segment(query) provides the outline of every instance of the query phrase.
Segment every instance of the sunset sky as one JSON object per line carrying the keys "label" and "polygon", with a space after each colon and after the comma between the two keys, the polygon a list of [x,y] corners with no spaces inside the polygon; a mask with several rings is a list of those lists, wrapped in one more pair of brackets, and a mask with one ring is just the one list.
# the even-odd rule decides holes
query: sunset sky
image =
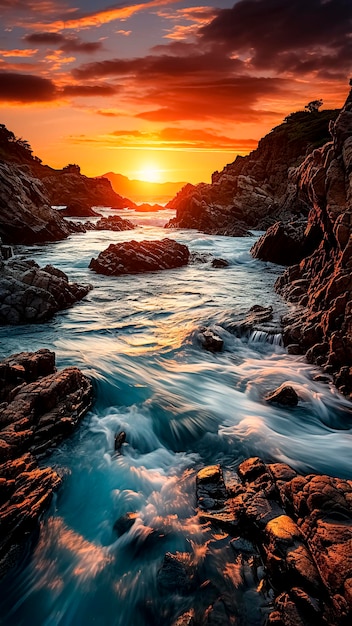
{"label": "sunset sky", "polygon": [[82,172],[90,176],[99,175],[111,170],[135,178],[163,181],[209,182],[211,173],[256,147],[257,140],[291,112],[302,109],[312,99],[323,98],[325,108],[340,107],[344,102],[352,69],[352,0],[211,0],[152,0],[111,4],[102,0],[0,0],[1,28],[0,55],[0,121],[18,136],[28,140],[37,156],[51,166],[60,168],[70,162],[80,163]]}

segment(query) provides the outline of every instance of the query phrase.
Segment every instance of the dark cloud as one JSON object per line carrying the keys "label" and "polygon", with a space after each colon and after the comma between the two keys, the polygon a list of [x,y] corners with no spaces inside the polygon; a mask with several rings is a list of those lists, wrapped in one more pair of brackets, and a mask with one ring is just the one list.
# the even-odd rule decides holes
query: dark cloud
{"label": "dark cloud", "polygon": [[54,100],[57,96],[57,91],[55,85],[51,80],[34,75],[0,71],[0,99],[3,101],[28,103],[33,102],[44,102]]}
{"label": "dark cloud", "polygon": [[340,70],[351,66],[352,1],[348,0],[241,0],[230,9],[219,10],[217,15],[213,21],[199,30],[201,45],[207,43],[222,45],[234,54],[250,53],[252,66],[258,69],[268,69],[303,73],[335,67]]}
{"label": "dark cloud", "polygon": [[82,97],[105,96],[109,96],[113,95],[117,92],[117,88],[115,88],[109,85],[68,85],[63,88],[62,93],[65,96],[77,96]]}
{"label": "dark cloud", "polygon": [[35,33],[29,34],[24,37],[25,41],[31,44],[37,45],[58,46],[59,50],[69,53],[73,52],[89,54],[102,50],[103,46],[101,42],[86,42],[76,36],[65,36],[57,32],[39,32]]}

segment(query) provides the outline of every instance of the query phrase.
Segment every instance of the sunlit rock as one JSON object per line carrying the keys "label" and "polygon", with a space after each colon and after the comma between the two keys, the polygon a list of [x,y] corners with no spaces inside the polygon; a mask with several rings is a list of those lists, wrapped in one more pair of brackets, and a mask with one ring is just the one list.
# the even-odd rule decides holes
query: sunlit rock
{"label": "sunlit rock", "polygon": [[285,406],[290,406],[292,407],[297,406],[299,398],[298,394],[292,386],[286,384],[282,384],[282,385],[269,394],[265,396],[265,401],[272,403],[276,403]]}

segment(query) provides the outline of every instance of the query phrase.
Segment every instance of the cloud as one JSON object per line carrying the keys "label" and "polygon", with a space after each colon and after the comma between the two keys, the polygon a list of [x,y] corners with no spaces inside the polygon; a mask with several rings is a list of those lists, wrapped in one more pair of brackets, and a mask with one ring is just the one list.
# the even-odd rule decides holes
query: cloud
{"label": "cloud", "polygon": [[240,139],[224,136],[210,129],[189,129],[173,127],[167,127],[159,131],[149,132],[137,130],[116,130],[106,135],[95,137],[88,137],[85,135],[71,136],[71,141],[78,143],[101,143],[111,147],[123,149],[123,148],[183,151],[205,152],[212,151],[237,152],[246,153],[257,146],[257,140],[253,139]]}
{"label": "cloud", "polygon": [[4,57],[16,57],[29,58],[35,55],[38,51],[38,49],[17,49],[9,50],[3,49],[1,50],[0,51],[0,55]]}
{"label": "cloud", "polygon": [[109,85],[68,85],[62,88],[62,93],[64,96],[81,97],[92,97],[101,96],[105,97],[113,95],[118,91],[118,89]]}
{"label": "cloud", "polygon": [[82,29],[96,27],[118,20],[123,20],[133,16],[137,13],[156,7],[168,5],[177,2],[177,0],[151,0],[135,4],[115,4],[108,8],[92,12],[83,13],[76,9],[66,10],[64,14],[59,15],[59,5],[56,6],[56,19],[50,22],[38,20],[37,15],[41,11],[33,12],[33,21],[24,20],[19,19],[16,24],[25,28],[34,28],[37,30],[43,30],[56,32],[64,29]]}
{"label": "cloud", "polygon": [[28,34],[24,37],[24,40],[31,44],[51,46],[58,46],[61,51],[68,53],[72,53],[72,52],[89,54],[97,52],[103,48],[102,42],[84,42],[79,36],[65,36],[57,32],[51,32],[43,31],[45,32],[40,32]]}
{"label": "cloud", "polygon": [[200,44],[216,44],[221,45],[234,54],[249,54],[251,66],[257,70],[267,69],[282,72],[290,72],[301,75],[316,71],[335,68],[340,71],[351,67],[351,58],[352,2],[348,0],[276,0],[240,0],[230,9],[221,9],[210,23],[200,28]]}
{"label": "cloud", "polygon": [[0,100],[6,102],[19,102],[24,103],[53,101],[57,96],[56,86],[51,80],[30,74],[25,74],[0,71]]}

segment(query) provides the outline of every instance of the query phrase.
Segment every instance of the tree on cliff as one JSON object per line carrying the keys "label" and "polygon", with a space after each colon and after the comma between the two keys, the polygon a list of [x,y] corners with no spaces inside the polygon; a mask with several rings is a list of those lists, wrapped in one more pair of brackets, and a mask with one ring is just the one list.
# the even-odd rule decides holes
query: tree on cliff
{"label": "tree on cliff", "polygon": [[309,102],[305,107],[309,113],[318,112],[319,108],[322,106],[323,102],[322,98],[318,100],[314,100]]}

